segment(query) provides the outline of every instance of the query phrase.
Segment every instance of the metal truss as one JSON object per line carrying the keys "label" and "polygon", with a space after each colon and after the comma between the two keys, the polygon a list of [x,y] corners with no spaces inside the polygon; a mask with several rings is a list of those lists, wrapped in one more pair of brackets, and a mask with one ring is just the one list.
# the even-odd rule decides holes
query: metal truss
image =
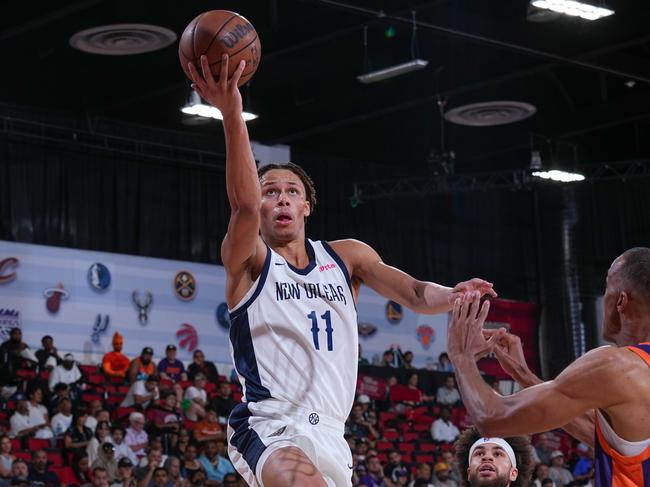
{"label": "metal truss", "polygon": [[[533,188],[568,183],[561,183],[545,180],[532,176],[530,168],[523,170],[502,171],[449,175],[441,175],[433,177],[410,178],[376,181],[358,182],[354,184],[354,191],[350,202],[354,206],[366,201],[393,198],[418,197],[435,194],[470,191],[484,191],[506,189],[511,191],[532,190]],[[570,184],[584,184],[607,180],[619,180],[624,182],[631,179],[650,177],[650,160],[637,160],[611,162],[589,165],[579,168],[580,172],[585,175],[585,181]]]}
{"label": "metal truss", "polygon": [[7,116],[0,116],[0,135],[5,135],[15,139],[21,139],[34,140],[52,144],[60,144],[69,148],[82,147],[93,150],[120,154],[140,159],[154,160],[220,170],[225,169],[225,155],[220,153],[202,150],[176,145],[147,141],[142,139],[117,136],[99,132]]}

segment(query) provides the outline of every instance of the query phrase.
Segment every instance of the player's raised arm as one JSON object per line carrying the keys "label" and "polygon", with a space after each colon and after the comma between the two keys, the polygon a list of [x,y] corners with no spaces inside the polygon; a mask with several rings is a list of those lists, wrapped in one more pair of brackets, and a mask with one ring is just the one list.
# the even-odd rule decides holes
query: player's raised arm
{"label": "player's raised arm", "polygon": [[260,220],[261,191],[255,162],[250,145],[247,128],[242,117],[242,99],[237,85],[246,63],[241,61],[232,77],[228,80],[228,56],[223,54],[219,80],[215,81],[211,73],[206,56],[201,57],[202,77],[192,63],[188,66],[193,82],[193,87],[201,97],[219,109],[222,113],[227,152],[226,169],[226,181],[228,198],[231,208],[231,216],[227,234],[222,245],[221,253],[224,265],[229,272],[235,272],[244,267],[255,254],[257,247],[260,243],[258,235]]}
{"label": "player's raised arm", "polygon": [[332,246],[344,256],[349,267],[353,279],[358,279],[381,295],[419,313],[434,314],[450,310],[454,299],[467,292],[478,291],[482,295],[497,296],[491,283],[477,278],[462,282],[451,288],[431,282],[419,281],[408,274],[383,262],[377,252],[371,246],[356,240],[351,239],[332,242]]}
{"label": "player's raised arm", "polygon": [[[454,365],[464,405],[484,436],[509,436],[546,431],[563,426],[590,410],[609,407],[625,400],[618,389],[605,394],[603,385],[627,376],[626,362],[620,360],[614,349],[605,347],[590,352],[575,361],[554,380],[532,386],[510,396],[499,396],[485,382],[476,365],[473,350],[480,347],[485,340],[481,330],[489,308],[489,301],[480,305],[479,299],[474,295],[463,301],[459,299],[455,302],[448,335],[448,353]],[[490,340],[498,343],[498,335],[494,335]]]}

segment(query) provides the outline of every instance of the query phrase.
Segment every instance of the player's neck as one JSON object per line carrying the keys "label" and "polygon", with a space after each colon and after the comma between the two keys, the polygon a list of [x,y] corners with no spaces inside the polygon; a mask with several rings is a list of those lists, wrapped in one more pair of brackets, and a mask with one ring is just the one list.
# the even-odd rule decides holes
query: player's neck
{"label": "player's neck", "polygon": [[294,267],[301,269],[305,267],[309,264],[309,256],[306,249],[304,234],[301,238],[285,242],[267,242],[270,247]]}
{"label": "player's neck", "polygon": [[616,339],[616,343],[619,347],[626,346],[635,345],[639,343],[643,343],[650,342],[650,323],[632,326],[622,326],[621,330]]}

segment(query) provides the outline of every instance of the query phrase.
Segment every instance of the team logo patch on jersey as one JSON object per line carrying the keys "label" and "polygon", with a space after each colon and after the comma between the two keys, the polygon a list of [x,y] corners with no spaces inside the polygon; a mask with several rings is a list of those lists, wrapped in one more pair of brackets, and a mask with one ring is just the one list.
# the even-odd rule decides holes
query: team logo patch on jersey
{"label": "team logo patch on jersey", "polygon": [[427,325],[419,325],[416,330],[417,335],[417,339],[422,345],[425,350],[426,350],[434,343],[435,339],[435,330],[431,326]]}
{"label": "team logo patch on jersey", "polygon": [[188,271],[182,270],[177,273],[174,278],[174,289],[176,294],[178,298],[184,301],[189,301],[193,299],[195,295],[196,291],[196,281],[193,275]]}
{"label": "team logo patch on jersey", "polygon": [[56,287],[47,289],[43,292],[46,299],[46,306],[47,310],[51,313],[57,313],[60,308],[60,304],[62,300],[67,300],[69,297],[69,292],[65,290],[63,284],[59,282]]}
{"label": "team logo patch on jersey", "polygon": [[311,413],[308,419],[310,424],[315,425],[319,423],[319,417],[317,413]]}
{"label": "team logo patch on jersey", "polygon": [[216,312],[216,318],[219,325],[226,329],[230,329],[230,317],[227,304],[223,302],[218,305]]}
{"label": "team logo patch on jersey", "polygon": [[17,275],[16,271],[10,272],[8,271],[18,266],[19,262],[18,258],[12,257],[8,257],[0,261],[0,284],[4,284],[13,281]]}
{"label": "team logo patch on jersey", "polygon": [[110,286],[111,280],[111,276],[110,272],[106,266],[101,263],[93,263],[89,268],[87,274],[87,279],[90,286],[93,290],[98,291],[104,291]]}
{"label": "team logo patch on jersey", "polygon": [[393,301],[388,301],[386,305],[386,317],[388,321],[392,324],[398,324],[402,321],[403,313],[402,307],[400,304]]}

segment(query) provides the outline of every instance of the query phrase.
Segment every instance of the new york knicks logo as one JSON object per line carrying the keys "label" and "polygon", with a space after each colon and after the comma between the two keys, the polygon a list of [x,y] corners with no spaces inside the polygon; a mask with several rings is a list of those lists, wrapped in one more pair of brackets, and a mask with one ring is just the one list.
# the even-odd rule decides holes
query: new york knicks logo
{"label": "new york knicks logo", "polygon": [[435,331],[428,325],[419,325],[416,330],[417,335],[417,339],[422,345],[425,350],[428,349],[435,340]]}

